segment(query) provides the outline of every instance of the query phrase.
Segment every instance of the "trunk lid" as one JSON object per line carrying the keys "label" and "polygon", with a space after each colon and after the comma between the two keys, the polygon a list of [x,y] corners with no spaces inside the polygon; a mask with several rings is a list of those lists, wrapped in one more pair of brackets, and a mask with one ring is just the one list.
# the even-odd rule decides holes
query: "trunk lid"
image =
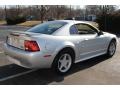
{"label": "trunk lid", "polygon": [[13,31],[15,32],[10,32],[10,33],[7,37],[6,43],[11,46],[21,49],[25,49],[24,45],[24,41],[27,40],[32,40],[33,35],[34,36],[41,35],[38,33],[25,32],[17,31]]}

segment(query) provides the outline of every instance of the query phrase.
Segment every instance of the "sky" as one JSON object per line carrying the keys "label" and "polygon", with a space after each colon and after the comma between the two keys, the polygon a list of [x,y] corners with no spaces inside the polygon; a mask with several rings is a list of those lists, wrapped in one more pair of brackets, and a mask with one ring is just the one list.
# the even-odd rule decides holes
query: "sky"
{"label": "sky", "polygon": [[[71,7],[77,9],[77,8],[81,8],[81,9],[85,8],[86,5],[71,5]],[[119,8],[120,10],[120,5],[116,5],[118,10]],[[8,7],[13,6],[15,5],[6,5]],[[5,7],[5,5],[0,5],[0,7]],[[70,5],[66,5],[69,7],[70,7]]]}
{"label": "sky", "polygon": [[42,5],[120,5],[120,0],[0,0],[0,5],[39,5],[37,4]]}

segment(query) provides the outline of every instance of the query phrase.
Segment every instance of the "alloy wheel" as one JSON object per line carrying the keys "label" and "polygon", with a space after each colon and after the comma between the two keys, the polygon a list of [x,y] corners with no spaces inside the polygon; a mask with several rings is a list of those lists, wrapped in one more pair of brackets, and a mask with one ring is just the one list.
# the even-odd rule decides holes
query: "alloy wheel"
{"label": "alloy wheel", "polygon": [[58,68],[60,72],[66,72],[70,69],[72,62],[72,57],[68,54],[66,53],[62,55],[61,56],[58,61]]}

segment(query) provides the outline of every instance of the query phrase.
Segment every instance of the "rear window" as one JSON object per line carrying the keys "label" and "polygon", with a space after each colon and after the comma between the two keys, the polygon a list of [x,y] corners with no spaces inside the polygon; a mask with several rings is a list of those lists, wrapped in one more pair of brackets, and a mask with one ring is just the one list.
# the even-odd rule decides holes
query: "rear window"
{"label": "rear window", "polygon": [[51,21],[44,23],[36,26],[26,31],[29,32],[39,33],[46,34],[51,34],[55,32],[57,30],[62,27],[66,24],[68,23],[61,21]]}

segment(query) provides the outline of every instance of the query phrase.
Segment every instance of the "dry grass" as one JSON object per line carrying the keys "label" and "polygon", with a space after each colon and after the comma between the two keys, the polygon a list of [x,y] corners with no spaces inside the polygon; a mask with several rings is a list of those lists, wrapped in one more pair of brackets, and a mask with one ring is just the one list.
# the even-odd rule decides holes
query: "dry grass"
{"label": "dry grass", "polygon": [[5,25],[6,23],[6,21],[2,20],[4,21],[0,21],[0,25]]}
{"label": "dry grass", "polygon": [[41,23],[41,21],[26,21],[26,22],[18,24],[16,25],[22,26],[31,27]]}
{"label": "dry grass", "polygon": [[94,27],[99,28],[99,27],[98,23],[94,22],[87,22],[93,25]]}

